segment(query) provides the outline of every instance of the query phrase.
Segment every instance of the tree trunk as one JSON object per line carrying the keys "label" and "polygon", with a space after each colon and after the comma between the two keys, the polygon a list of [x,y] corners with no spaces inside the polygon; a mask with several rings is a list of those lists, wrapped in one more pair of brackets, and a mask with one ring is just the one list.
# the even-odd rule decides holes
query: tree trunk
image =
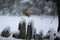
{"label": "tree trunk", "polygon": [[[60,20],[60,14],[59,16],[60,10],[60,0],[56,0],[57,6],[58,15],[58,19]],[[59,21],[58,26],[58,33],[60,30],[60,21]]]}

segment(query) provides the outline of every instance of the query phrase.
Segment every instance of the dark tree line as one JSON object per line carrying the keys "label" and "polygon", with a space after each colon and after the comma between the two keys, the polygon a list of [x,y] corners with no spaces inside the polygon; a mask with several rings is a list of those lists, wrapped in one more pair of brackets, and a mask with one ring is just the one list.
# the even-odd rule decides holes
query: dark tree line
{"label": "dark tree line", "polygon": [[5,15],[6,8],[5,10],[6,7],[7,9],[7,10],[11,11],[10,12],[14,9],[10,7],[13,5],[15,0],[0,0],[0,11],[2,11],[2,14]]}
{"label": "dark tree line", "polygon": [[[9,12],[11,15],[15,15],[17,14],[20,15],[22,10],[24,9],[22,7],[27,8],[29,11],[29,13],[33,15],[45,14],[45,12],[47,12],[46,14],[49,14],[48,11],[46,11],[46,9],[44,10],[45,5],[47,5],[46,2],[48,2],[49,3],[49,1],[53,1],[53,0],[48,0],[48,1],[47,0],[32,0],[28,2],[25,2],[25,3],[22,2],[22,3],[20,3],[21,0],[2,0],[0,2],[1,5],[0,5],[0,10],[2,10],[4,15],[5,14],[5,11],[4,10],[5,10],[5,8],[7,8],[7,10],[9,10]],[[50,14],[54,15],[55,14],[55,9],[56,7],[55,7],[55,4],[51,2],[53,4],[53,6],[50,5],[50,4],[48,4],[49,7],[53,7],[53,9],[54,11],[51,11]],[[14,8],[16,4],[17,8]],[[15,12],[14,10],[16,10]],[[31,2],[32,2],[32,3]],[[50,5],[50,6],[49,5]],[[48,9],[47,10],[48,10]],[[6,13],[7,14],[7,13]]]}

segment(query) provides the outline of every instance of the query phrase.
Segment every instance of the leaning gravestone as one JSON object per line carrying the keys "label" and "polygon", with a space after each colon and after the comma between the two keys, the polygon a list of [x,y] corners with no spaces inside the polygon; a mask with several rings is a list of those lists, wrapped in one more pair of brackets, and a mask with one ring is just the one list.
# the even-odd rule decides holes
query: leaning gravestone
{"label": "leaning gravestone", "polygon": [[1,34],[2,37],[9,37],[10,35],[10,27],[6,27],[6,29],[5,27]]}

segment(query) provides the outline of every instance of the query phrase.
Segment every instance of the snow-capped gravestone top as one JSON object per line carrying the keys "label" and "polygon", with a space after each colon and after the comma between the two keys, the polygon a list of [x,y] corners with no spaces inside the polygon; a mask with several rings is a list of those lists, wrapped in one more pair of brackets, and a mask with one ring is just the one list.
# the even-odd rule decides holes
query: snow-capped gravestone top
{"label": "snow-capped gravestone top", "polygon": [[9,37],[10,35],[10,27],[5,27],[1,34],[2,37]]}
{"label": "snow-capped gravestone top", "polygon": [[5,27],[3,31],[7,31],[8,29],[9,33],[11,28],[8,26],[9,27]]}

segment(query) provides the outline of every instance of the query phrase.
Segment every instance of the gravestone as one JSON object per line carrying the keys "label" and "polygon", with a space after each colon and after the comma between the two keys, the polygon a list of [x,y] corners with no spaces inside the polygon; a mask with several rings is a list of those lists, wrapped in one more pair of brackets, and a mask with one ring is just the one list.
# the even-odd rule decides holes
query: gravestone
{"label": "gravestone", "polygon": [[25,39],[26,35],[26,25],[25,20],[22,20],[19,24],[18,30],[20,31],[19,36],[19,38]]}
{"label": "gravestone", "polygon": [[4,28],[4,30],[2,32],[1,36],[4,37],[9,37],[10,35],[10,27],[8,27]]}

